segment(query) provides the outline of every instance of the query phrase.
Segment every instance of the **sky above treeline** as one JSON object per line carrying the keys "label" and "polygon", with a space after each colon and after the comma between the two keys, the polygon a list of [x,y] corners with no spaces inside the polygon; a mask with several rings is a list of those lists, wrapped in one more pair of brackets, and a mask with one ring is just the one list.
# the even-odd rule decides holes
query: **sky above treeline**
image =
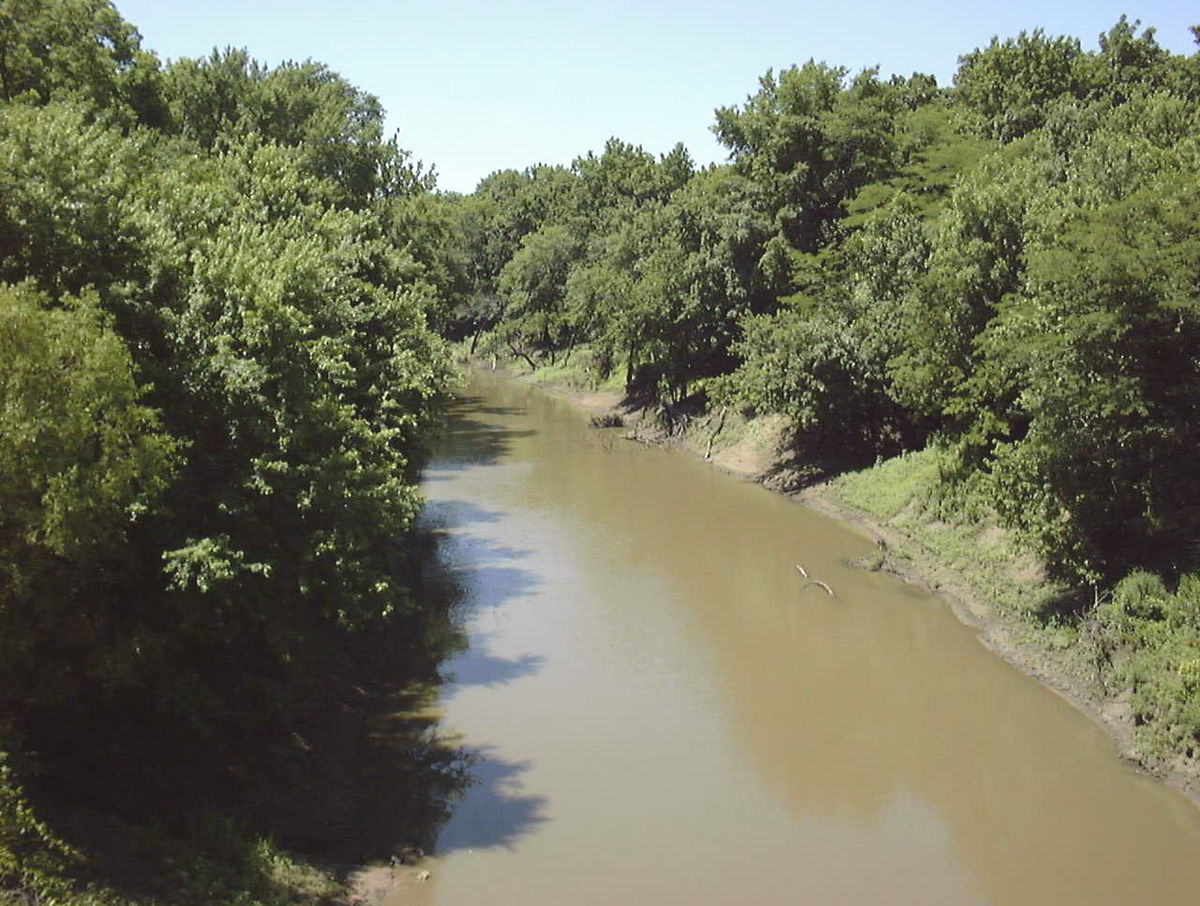
{"label": "sky above treeline", "polygon": [[566,164],[614,136],[660,155],[682,141],[699,165],[725,159],[711,132],[714,108],[743,103],[763,73],[816,58],[855,71],[877,65],[883,75],[925,72],[950,85],[961,54],[1024,30],[1079,37],[1088,50],[1123,14],[1156,28],[1159,43],[1173,52],[1191,54],[1196,48],[1187,26],[1200,23],[1200,7],[1189,0],[1016,0],[979,4],[942,0],[905,4],[880,0],[596,0],[586,3],[539,0],[251,0],[115,0],[120,13],[143,33],[144,45],[166,60],[207,55],[214,48],[243,47],[265,64],[314,58],[379,98],[388,112],[387,127],[415,157],[436,169],[440,189],[469,193],[490,172],[540,163]]}

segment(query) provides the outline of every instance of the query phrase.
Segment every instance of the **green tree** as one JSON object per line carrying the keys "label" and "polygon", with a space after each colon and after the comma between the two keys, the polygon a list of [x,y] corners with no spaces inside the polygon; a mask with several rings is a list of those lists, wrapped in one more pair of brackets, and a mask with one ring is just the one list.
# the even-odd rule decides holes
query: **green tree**
{"label": "green tree", "polygon": [[927,430],[920,419],[899,404],[887,366],[901,352],[906,298],[926,271],[932,244],[917,201],[902,193],[860,221],[860,228],[821,261],[814,275],[814,292],[787,298],[778,312],[742,320],[743,337],[733,345],[742,362],[736,371],[720,382],[718,395],[722,401],[758,412],[779,412],[791,418],[793,441],[816,469],[840,468],[920,444]]}
{"label": "green tree", "polygon": [[357,88],[320,63],[285,63],[271,70],[256,61],[243,49],[228,49],[203,59],[182,59],[172,64],[165,74],[165,90],[178,132],[208,151],[250,138],[301,149],[300,166],[329,185],[327,201],[336,205],[363,208],[381,197],[412,195],[415,191],[431,188],[430,177],[411,165],[407,153],[383,138],[383,109],[375,97]]}
{"label": "green tree", "polygon": [[450,372],[440,343],[429,330],[425,313],[445,307],[436,297],[443,284],[417,204],[395,194],[343,205],[304,147],[267,141],[257,134],[223,138],[219,156],[192,141],[138,128],[123,131],[90,121],[86,110],[54,101],[42,107],[10,104],[0,111],[0,159],[5,160],[0,197],[0,280],[30,280],[51,300],[84,294],[128,352],[128,367],[167,436],[180,442],[175,476],[125,530],[125,541],[72,572],[63,600],[86,600],[60,642],[79,646],[78,671],[58,668],[60,658],[11,659],[40,709],[66,701],[94,716],[119,707],[112,691],[123,682],[136,688],[140,719],[218,731],[283,717],[294,704],[284,691],[306,653],[338,632],[414,613],[402,542],[420,503],[414,483]]}
{"label": "green tree", "polygon": [[987,48],[975,50],[960,57],[955,80],[955,97],[981,118],[983,132],[1005,143],[1019,138],[1043,125],[1046,111],[1056,99],[1063,97],[1079,98],[1087,94],[1087,84],[1080,65],[1083,55],[1079,40],[1071,37],[1048,38],[1040,28],[1030,33],[1022,31],[1018,37],[1001,41],[995,36]]}
{"label": "green tree", "polygon": [[1042,188],[1037,170],[1023,148],[994,156],[961,180],[935,225],[926,271],[905,295],[899,347],[888,366],[897,399],[912,412],[954,427],[973,409],[964,402],[964,386],[976,368],[978,357],[975,340],[994,315],[996,306],[1005,295],[1018,289],[1022,280],[1029,213]]}
{"label": "green tree", "polygon": [[776,219],[777,230],[790,248],[811,254],[835,238],[835,225],[845,214],[844,204],[865,186],[891,173],[895,166],[895,117],[907,105],[930,97],[918,80],[915,91],[906,83],[887,83],[878,79],[876,70],[865,70],[846,82],[847,69],[810,61],[803,66],[786,69],[777,76],[771,71],[761,78],[759,91],[740,108],[718,108],[714,133],[730,151],[735,169],[759,189],[759,205]]}
{"label": "green tree", "polygon": [[994,423],[1004,427],[992,449],[996,506],[1056,561],[1088,581],[1138,564],[1177,570],[1187,567],[1186,552],[1199,527],[1193,511],[1200,485],[1186,464],[1198,441],[1196,401],[1200,396],[1200,305],[1194,276],[1200,266],[1200,236],[1195,227],[1200,201],[1193,181],[1168,175],[1100,210],[1077,213],[1059,240],[1031,254],[1026,290],[1001,304],[998,318],[979,340],[988,362],[979,379],[984,387],[1000,382],[1020,389]]}
{"label": "green tree", "polygon": [[0,278],[14,283],[30,276],[48,291],[77,293],[90,284],[107,293],[136,267],[143,230],[137,217],[136,184],[153,168],[156,156],[149,133],[138,131],[128,137],[99,123],[88,124],[85,112],[78,107],[54,103],[40,109],[14,105],[0,108]]}
{"label": "green tree", "polygon": [[522,238],[520,248],[503,268],[498,281],[498,289],[507,302],[504,314],[503,337],[515,353],[529,358],[529,350],[545,351],[553,355],[557,350],[570,345],[572,328],[563,304],[570,267],[579,255],[578,243],[567,228],[558,224],[549,224]]}
{"label": "green tree", "polygon": [[168,113],[161,95],[161,75],[157,57],[141,49],[140,36],[134,27],[122,19],[110,0],[4,0],[0,5],[0,101],[45,104],[53,100],[79,103],[95,114],[102,112],[123,122],[137,121],[156,127],[166,125]]}
{"label": "green tree", "polygon": [[28,284],[0,284],[0,359],[6,363],[0,379],[0,690],[5,714],[15,701],[69,698],[86,681],[108,684],[129,680],[138,668],[138,633],[111,635],[119,624],[110,611],[122,605],[113,586],[103,578],[106,569],[122,561],[132,528],[147,515],[172,481],[179,464],[179,444],[162,431],[159,415],[143,403],[144,392],[135,384],[130,356],[122,340],[104,325],[94,293],[62,297],[57,304]]}

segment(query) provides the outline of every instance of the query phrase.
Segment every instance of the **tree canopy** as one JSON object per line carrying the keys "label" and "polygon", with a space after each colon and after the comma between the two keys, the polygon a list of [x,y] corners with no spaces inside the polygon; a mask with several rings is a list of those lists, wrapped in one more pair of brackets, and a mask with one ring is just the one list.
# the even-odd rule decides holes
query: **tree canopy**
{"label": "tree canopy", "polygon": [[[110,3],[99,0],[0,3],[0,405],[0,764],[29,748],[52,774],[80,747],[111,754],[94,771],[139,769],[144,783],[178,791],[190,781],[170,766],[171,746],[185,739],[212,764],[254,765],[251,728],[267,743],[300,719],[299,681],[342,639],[371,627],[392,625],[420,651],[423,631],[407,540],[420,504],[415,482],[453,376],[443,342],[431,328],[456,304],[463,270],[447,238],[452,224],[428,174],[384,134],[379,102],[317,62],[264,67],[240,49],[162,66]],[[53,841],[26,808],[7,766],[0,782],[0,886],[29,884],[29,841]],[[152,743],[120,728],[139,724],[156,728]]]}

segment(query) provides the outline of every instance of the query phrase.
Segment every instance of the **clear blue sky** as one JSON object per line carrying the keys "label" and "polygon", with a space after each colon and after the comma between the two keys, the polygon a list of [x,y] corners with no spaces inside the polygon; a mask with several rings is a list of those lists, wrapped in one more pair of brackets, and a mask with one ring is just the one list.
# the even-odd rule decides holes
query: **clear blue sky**
{"label": "clear blue sky", "polygon": [[1024,0],[979,4],[964,0],[899,3],[880,0],[593,0],[587,3],[513,0],[115,0],[119,9],[142,33],[145,46],[168,59],[207,54],[214,47],[245,47],[263,63],[315,58],[379,98],[388,112],[388,127],[415,156],[437,168],[440,188],[469,192],[483,176],[497,169],[569,161],[615,136],[660,154],[681,140],[701,165],[724,157],[710,132],[715,107],[743,103],[762,73],[814,58],[855,70],[878,64],[884,75],[927,72],[949,85],[959,56],[991,40],[1040,27],[1052,35],[1075,35],[1090,49],[1123,12],[1158,29],[1158,42],[1177,54],[1196,49],[1186,26],[1200,23],[1200,4],[1178,0]]}

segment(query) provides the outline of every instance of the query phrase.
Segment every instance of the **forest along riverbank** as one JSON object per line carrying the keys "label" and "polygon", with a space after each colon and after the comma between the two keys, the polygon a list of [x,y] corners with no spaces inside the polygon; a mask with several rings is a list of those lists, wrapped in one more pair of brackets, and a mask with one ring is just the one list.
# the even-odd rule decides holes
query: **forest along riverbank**
{"label": "forest along riverbank", "polygon": [[[498,372],[508,378],[533,385],[603,419],[618,415],[630,438],[697,456],[721,472],[755,483],[835,519],[874,540],[877,548],[858,560],[863,568],[888,573],[940,597],[963,623],[979,631],[979,641],[1009,663],[1068,701],[1109,733],[1123,759],[1200,805],[1200,761],[1178,759],[1149,766],[1138,754],[1135,739],[1135,722],[1127,694],[1112,695],[1098,680],[1094,667],[1079,650],[1070,651],[1055,631],[1033,625],[1027,610],[1056,592],[1032,557],[1017,550],[1008,533],[998,528],[930,523],[908,505],[893,519],[877,505],[872,512],[858,504],[871,497],[870,485],[892,480],[876,467],[795,490],[789,452],[785,447],[786,419],[773,414],[750,420],[711,412],[677,435],[663,432],[646,413],[623,410],[620,392],[579,388],[579,376],[568,370],[555,374],[528,371],[510,364]],[[994,547],[981,557],[963,556],[964,549],[981,550]],[[936,549],[921,533],[934,535],[945,550]],[[998,596],[1008,598],[1008,606],[997,606]]]}
{"label": "forest along riverbank", "polygon": [[[1200,883],[1200,816],[1183,798],[1124,767],[1101,731],[1072,708],[986,651],[938,600],[893,578],[849,566],[873,545],[827,518],[682,455],[620,440],[619,434],[587,428],[587,415],[567,403],[489,374],[471,374],[444,446],[426,474],[427,519],[444,535],[441,557],[463,590],[462,617],[471,648],[447,664],[448,681],[437,704],[442,733],[469,752],[474,782],[452,808],[424,865],[381,870],[370,896],[377,903],[573,902],[770,903],[783,901],[990,904],[1171,902]],[[796,562],[834,589],[836,597],[799,579]]]}

